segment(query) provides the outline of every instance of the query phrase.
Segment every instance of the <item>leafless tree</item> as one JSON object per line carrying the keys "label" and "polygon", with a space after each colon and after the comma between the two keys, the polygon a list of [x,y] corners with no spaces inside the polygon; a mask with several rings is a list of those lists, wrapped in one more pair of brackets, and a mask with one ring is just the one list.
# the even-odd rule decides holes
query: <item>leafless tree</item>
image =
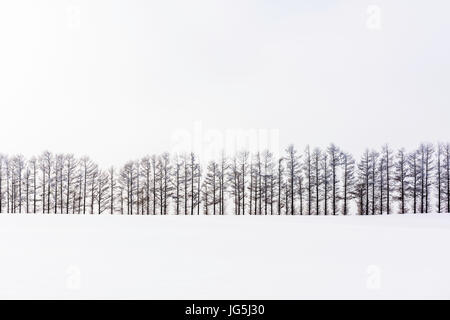
{"label": "leafless tree", "polygon": [[304,164],[304,170],[306,175],[307,185],[307,191],[308,197],[307,201],[308,205],[308,215],[312,215],[312,211],[313,193],[313,188],[314,182],[313,184],[312,165],[312,160],[311,155],[310,148],[311,147],[307,146],[305,151]]}
{"label": "leafless tree", "polygon": [[264,209],[264,214],[267,215],[269,214],[269,205],[270,207],[270,215],[273,215],[274,191],[275,182],[274,171],[274,164],[273,155],[270,151],[266,150],[263,153],[263,165],[264,169],[263,178],[263,187]]}
{"label": "leafless tree", "polygon": [[[37,158],[26,159],[21,155],[12,156],[0,155],[0,212],[17,213],[25,212],[101,214],[105,212],[112,214],[183,214],[188,215],[201,214],[222,215],[230,213],[237,215],[266,215],[339,214],[348,215],[355,206],[359,214],[370,215],[397,212],[401,213],[414,212],[428,213],[436,208],[436,212],[450,212],[450,145],[441,143],[436,147],[429,143],[424,143],[410,153],[401,148],[395,152],[386,145],[379,150],[365,151],[357,167],[351,154],[340,151],[333,143],[325,150],[306,148],[302,159],[291,144],[281,158],[275,159],[270,151],[251,153],[245,150],[227,158],[224,153],[219,159],[212,161],[202,170],[200,161],[194,153],[173,157],[167,153],[145,157],[139,160],[127,162],[116,171],[113,167],[105,171],[87,157],[78,158],[71,154],[55,154],[45,151]],[[225,209],[230,203],[230,210]]]}
{"label": "leafless tree", "polygon": [[320,191],[323,182],[322,177],[320,172],[322,154],[321,150],[319,148],[315,148],[313,151],[312,156],[312,161],[313,183],[314,188],[315,208],[315,214],[318,215],[320,214],[321,210],[320,204],[321,200],[321,195]]}
{"label": "leafless tree", "polygon": [[152,170],[152,165],[151,158],[147,156],[142,159],[140,164],[141,168],[141,171],[144,179],[145,199],[146,214],[149,215],[150,213],[151,192],[152,184],[151,178]]}
{"label": "leafless tree", "polygon": [[[355,187],[355,183],[354,179],[355,179],[354,173],[355,169],[355,161],[351,154],[342,151],[341,155],[343,168],[343,176],[342,181],[343,179],[343,215],[348,215],[349,211],[349,202],[356,196]],[[362,209],[361,212],[362,214]]]}
{"label": "leafless tree", "polygon": [[440,142],[437,146],[436,165],[436,180],[437,202],[437,212],[440,213],[442,212],[443,199],[444,193],[444,189],[443,168],[443,163],[444,147]]}
{"label": "leafless tree", "polygon": [[4,178],[3,174],[4,166],[4,162],[5,156],[2,154],[0,154],[0,213],[3,213],[3,204],[4,206],[3,200],[4,196],[3,189]]}
{"label": "leafless tree", "polygon": [[285,169],[284,166],[284,161],[283,157],[278,159],[277,180],[277,190],[278,188],[277,196],[278,200],[277,201],[277,214],[280,215],[282,214],[282,208],[284,208],[285,204],[285,197],[284,199],[283,194],[284,176]]}
{"label": "leafless tree", "polygon": [[[365,201],[361,201],[360,208],[364,208],[365,212],[364,211],[365,215],[369,215],[369,207],[370,209],[369,201],[370,193],[371,173],[371,159],[370,154],[368,150],[366,150],[363,155],[362,159],[358,165],[359,175],[359,180],[360,182],[358,186],[359,187],[358,191],[358,196],[365,195]],[[365,188],[361,188],[362,185]]]}
{"label": "leafless tree", "polygon": [[[216,161],[211,161],[207,167],[205,179],[204,184],[205,185],[204,190],[205,194],[203,198],[204,200],[204,207],[206,213],[211,212],[215,216],[217,212],[217,205],[220,205],[220,177],[219,173],[220,173],[219,165]],[[212,211],[208,210],[212,205]]]}
{"label": "leafless tree", "polygon": [[322,154],[321,167],[321,172],[322,190],[323,196],[322,194],[323,206],[323,211],[324,215],[328,215],[329,211],[330,193],[332,193],[332,171],[330,167],[330,163],[329,156],[326,152]]}
{"label": "leafless tree", "polygon": [[[117,188],[117,185],[115,177],[115,171],[114,167],[110,167],[109,172],[108,170],[109,177],[109,181],[110,203],[109,207],[111,215],[115,213],[115,196]],[[148,203],[148,201],[149,195],[147,191],[147,214],[149,214]]]}
{"label": "leafless tree", "polygon": [[410,188],[411,196],[413,201],[412,208],[414,214],[418,212],[419,204],[421,202],[419,199],[421,192],[421,178],[422,180],[421,172],[420,159],[420,155],[418,150],[414,150],[408,157],[408,170],[411,176],[411,184]]}
{"label": "leafless tree", "polygon": [[329,157],[329,161],[331,170],[331,178],[332,200],[332,212],[335,216],[338,212],[339,188],[339,184],[338,171],[342,161],[341,153],[339,149],[335,144],[332,144],[328,147],[327,152]]}
{"label": "leafless tree", "polygon": [[295,197],[296,199],[295,185],[299,174],[300,166],[299,157],[293,145],[290,145],[286,150],[286,157],[285,155],[286,163],[286,167],[288,174],[287,180],[288,186],[288,193],[290,204],[289,208],[291,216],[295,214]]}
{"label": "leafless tree", "polygon": [[392,195],[391,191],[392,187],[391,184],[392,176],[392,172],[394,165],[393,156],[393,152],[387,144],[382,147],[382,161],[381,159],[382,165],[380,166],[380,170],[381,179],[385,182],[385,186],[381,189],[386,191],[385,203],[383,203],[384,198],[382,196],[380,205],[381,211],[382,213],[383,209],[385,205],[387,214],[391,214],[391,201]]}
{"label": "leafless tree", "polygon": [[444,164],[443,168],[445,172],[444,174],[445,178],[444,177],[445,182],[445,186],[446,206],[446,212],[450,214],[450,143],[446,143],[444,149]]}
{"label": "leafless tree", "polygon": [[407,211],[407,193],[410,188],[409,174],[408,167],[408,157],[406,152],[404,149],[400,149],[397,154],[396,158],[395,167],[396,174],[395,176],[395,180],[397,184],[397,195],[396,199],[400,200],[400,213],[405,214]]}

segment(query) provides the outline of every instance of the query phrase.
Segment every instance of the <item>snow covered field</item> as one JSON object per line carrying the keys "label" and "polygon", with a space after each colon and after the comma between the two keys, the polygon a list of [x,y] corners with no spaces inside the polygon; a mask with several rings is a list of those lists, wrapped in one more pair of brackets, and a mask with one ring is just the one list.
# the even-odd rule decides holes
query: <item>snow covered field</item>
{"label": "snow covered field", "polygon": [[444,214],[362,217],[358,216],[316,217],[243,217],[229,216],[217,217],[135,216],[9,215],[1,214],[0,219],[0,298],[120,298],[181,299],[291,299],[316,298],[450,298],[450,216]]}

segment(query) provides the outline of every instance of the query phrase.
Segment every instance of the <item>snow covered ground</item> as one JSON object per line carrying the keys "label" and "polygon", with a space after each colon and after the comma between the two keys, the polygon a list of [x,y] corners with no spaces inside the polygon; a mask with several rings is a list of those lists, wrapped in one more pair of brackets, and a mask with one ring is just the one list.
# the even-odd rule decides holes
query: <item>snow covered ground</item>
{"label": "snow covered ground", "polygon": [[450,298],[450,215],[443,214],[363,217],[358,216],[280,217],[219,216],[213,217],[137,216],[9,215],[1,214],[0,219],[0,298],[126,298],[175,299],[291,299],[316,298]]}

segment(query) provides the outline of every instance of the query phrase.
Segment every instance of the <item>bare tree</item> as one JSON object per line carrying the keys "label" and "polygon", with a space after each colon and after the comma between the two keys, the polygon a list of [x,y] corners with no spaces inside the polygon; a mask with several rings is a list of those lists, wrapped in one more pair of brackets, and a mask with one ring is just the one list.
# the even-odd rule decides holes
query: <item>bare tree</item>
{"label": "bare tree", "polygon": [[328,215],[329,211],[330,193],[332,193],[332,171],[330,168],[330,163],[329,158],[327,153],[323,153],[322,157],[321,166],[321,177],[323,196],[322,194],[323,206],[323,211],[324,215]]}
{"label": "bare tree", "polygon": [[30,160],[28,165],[31,171],[32,195],[33,193],[33,213],[36,214],[37,212],[37,199],[38,193],[37,174],[38,168],[37,159],[33,156]]}
{"label": "bare tree", "polygon": [[446,207],[447,213],[450,213],[450,143],[446,143],[448,144],[445,144],[444,153],[444,166],[443,166],[445,173],[445,187],[446,203],[447,203]]}
{"label": "bare tree", "polygon": [[414,214],[418,213],[419,203],[422,202],[418,200],[421,193],[421,181],[422,177],[421,174],[420,155],[418,150],[414,150],[409,156],[408,163],[408,170],[411,176],[411,186],[410,188],[411,192],[411,196],[413,200],[412,209]]}
{"label": "bare tree", "polygon": [[219,165],[216,161],[211,161],[207,167],[207,169],[204,184],[205,185],[204,190],[205,194],[203,198],[204,202],[205,211],[206,213],[210,212],[208,208],[212,206],[212,214],[216,216],[217,210],[216,209],[218,204],[220,204],[220,186],[219,169]]}
{"label": "bare tree", "polygon": [[313,151],[312,158],[312,162],[313,182],[315,193],[314,191],[315,205],[315,214],[319,216],[321,208],[320,210],[321,195],[320,190],[322,186],[322,182],[323,182],[320,172],[320,170],[322,154],[321,150],[319,148],[315,148]]}
{"label": "bare tree", "polygon": [[[355,197],[354,181],[355,161],[352,156],[352,155],[348,153],[342,152],[341,155],[342,159],[343,171],[343,215],[348,215],[349,211],[349,201]],[[362,209],[361,212],[362,214]]]}
{"label": "bare tree", "polygon": [[176,210],[175,208],[176,215],[180,215],[181,205],[181,201],[183,200],[182,193],[182,185],[181,180],[182,178],[181,173],[183,165],[183,163],[179,158],[178,156],[175,156],[174,175],[175,176],[173,181],[174,185],[175,193],[174,191],[173,197],[175,202]]}
{"label": "bare tree", "polygon": [[151,199],[150,195],[152,186],[151,176],[152,168],[151,158],[147,156],[148,157],[144,157],[141,161],[142,175],[143,175],[145,180],[144,184],[145,194],[145,198],[146,214],[149,215],[150,213],[150,205]]}
{"label": "bare tree", "polygon": [[90,194],[90,214],[94,214],[95,212],[95,202],[98,196],[98,189],[100,173],[100,170],[97,164],[94,164],[93,167],[92,171],[88,179],[88,183]]}
{"label": "bare tree", "polygon": [[152,190],[153,198],[152,196],[153,210],[153,215],[156,215],[157,195],[157,191],[156,182],[157,178],[156,174],[157,170],[157,160],[156,155],[152,155],[151,160],[152,169],[153,175],[153,180],[152,178],[153,184]]}
{"label": "bare tree", "polygon": [[395,164],[395,172],[396,170],[395,180],[397,184],[397,192],[398,196],[396,197],[400,202],[400,213],[405,214],[407,211],[407,192],[410,188],[409,182],[408,163],[408,157],[404,149],[400,149],[397,154],[397,160]]}
{"label": "bare tree", "polygon": [[82,182],[82,214],[86,214],[87,210],[88,198],[89,194],[88,185],[88,181],[92,180],[92,177],[95,166],[91,159],[87,157],[83,157],[81,160]]}
{"label": "bare tree", "polygon": [[[391,214],[391,196],[392,198],[391,191],[392,188],[391,183],[392,172],[394,165],[393,156],[393,152],[386,143],[382,149],[382,157],[380,169],[381,180],[386,183],[382,187],[382,191],[386,190],[385,205],[386,210],[387,214]],[[383,202],[384,198],[381,196],[380,203],[381,213],[383,210],[384,204]]]}
{"label": "bare tree", "polygon": [[188,216],[189,211],[188,204],[188,199],[189,181],[191,178],[191,173],[189,169],[189,159],[187,155],[184,155],[182,161],[183,171],[183,175],[182,180],[183,178],[184,202],[184,214]]}
{"label": "bare tree", "polygon": [[10,191],[11,185],[11,175],[12,177],[11,170],[11,165],[10,160],[7,156],[4,160],[5,164],[6,176],[6,189],[7,211],[8,213],[12,212],[11,208],[12,206],[10,202],[12,197],[11,196],[11,189]]}
{"label": "bare tree", "polygon": [[[359,178],[360,182],[358,186],[359,187],[358,192],[359,190],[358,194],[360,197],[363,193],[365,197],[365,201],[361,201],[360,208],[364,208],[365,212],[364,211],[365,215],[369,215],[369,207],[370,209],[369,200],[369,194],[370,196],[369,188],[371,181],[371,159],[370,154],[368,150],[366,150],[358,166],[359,172]],[[361,186],[365,186],[362,190]]]}
{"label": "bare tree", "polygon": [[348,153],[341,152],[333,143],[323,152],[316,147],[312,152],[307,146],[301,163],[294,146],[289,146],[283,157],[275,160],[269,151],[250,153],[244,150],[227,159],[224,154],[216,161],[211,161],[203,172],[199,160],[194,153],[173,158],[167,153],[157,156],[145,157],[137,161],[130,161],[118,169],[117,175],[114,168],[104,171],[88,157],[78,158],[71,154],[53,154],[46,151],[37,158],[25,159],[21,154],[11,157],[0,155],[0,212],[19,213],[25,212],[60,213],[91,213],[152,214],[180,214],[193,215],[202,213],[216,215],[227,215],[226,204],[233,204],[234,214],[268,215],[323,214],[349,214],[355,205],[359,214],[405,213],[409,211],[427,213],[433,210],[440,212],[450,212],[450,144],[438,144],[436,150],[432,144],[424,143],[410,153],[401,148],[395,152],[385,145],[380,152],[366,150],[358,164],[356,177],[354,158]]}
{"label": "bare tree", "polygon": [[[22,190],[23,178],[23,174],[25,167],[25,161],[23,156],[22,155],[18,155],[13,158],[13,162],[14,172],[13,174],[15,178],[13,180],[14,189],[13,193],[14,203],[17,198],[18,213],[22,213],[22,205],[23,197]],[[13,208],[13,212],[16,212],[16,205],[14,204]]]}
{"label": "bare tree", "polygon": [[277,204],[278,209],[277,212],[278,215],[281,215],[281,211],[284,206],[284,201],[283,194],[282,189],[283,191],[284,177],[284,159],[279,157],[278,161],[277,182],[277,186],[278,190],[277,195],[278,199]]}
{"label": "bare tree", "polygon": [[266,150],[263,153],[263,165],[264,169],[263,180],[264,180],[263,187],[264,209],[264,214],[267,215],[269,214],[269,205],[270,207],[270,214],[273,215],[273,201],[274,203],[273,197],[275,181],[274,176],[274,166],[273,155],[270,151]]}
{"label": "bare tree", "polygon": [[249,173],[249,166],[248,162],[249,156],[249,152],[247,151],[243,151],[238,154],[238,175],[240,179],[240,183],[239,186],[241,197],[242,203],[240,207],[242,211],[241,210],[242,215],[245,215],[245,213],[247,202],[246,203],[247,197],[246,189],[247,187],[247,183],[246,178]]}
{"label": "bare tree", "polygon": [[[117,185],[115,177],[115,171],[114,167],[110,167],[109,172],[108,170],[109,178],[109,182],[110,202],[110,206],[109,204],[110,213],[111,215],[115,213],[115,195],[117,187]],[[147,202],[149,197],[148,192],[147,193]],[[147,206],[147,215],[149,211]],[[147,204],[148,206],[148,201]]]}
{"label": "bare tree", "polygon": [[306,174],[307,186],[308,202],[307,200],[308,206],[308,215],[312,214],[313,191],[313,185],[312,166],[312,162],[310,148],[311,147],[307,146],[305,151],[305,155],[304,159],[305,159],[304,165],[304,169]]}
{"label": "bare tree", "polygon": [[241,201],[240,184],[240,179],[237,158],[235,155],[232,160],[231,169],[229,172],[228,179],[230,187],[230,193],[233,197],[234,207],[234,214],[236,215],[240,215],[240,205]]}
{"label": "bare tree", "polygon": [[373,150],[370,154],[370,174],[371,196],[371,214],[374,215],[376,214],[377,206],[381,207],[383,195],[382,193],[378,195],[380,200],[378,203],[377,198],[377,190],[378,190],[377,186],[380,182],[379,177],[381,175],[380,168],[378,165],[379,155],[379,153]]}
{"label": "bare tree", "polygon": [[157,171],[156,175],[158,182],[157,181],[158,190],[157,194],[159,202],[160,211],[160,215],[167,215],[168,202],[168,198],[171,197],[172,186],[171,185],[171,178],[170,173],[171,169],[169,155],[168,153],[164,153],[158,158],[157,167]]}
{"label": "bare tree", "polygon": [[437,212],[440,213],[442,212],[442,208],[444,191],[443,169],[443,158],[442,160],[444,147],[440,142],[437,146],[436,165],[436,171],[437,169],[436,176],[436,180],[437,202]]}
{"label": "bare tree", "polygon": [[190,207],[191,211],[191,215],[194,215],[194,212],[196,204],[197,194],[197,190],[195,186],[196,179],[200,179],[199,165],[197,161],[196,157],[194,153],[190,153],[190,174],[191,172],[190,181],[190,191],[189,195],[191,202]]}
{"label": "bare tree", "polygon": [[288,189],[288,193],[290,204],[289,208],[290,210],[290,214],[293,215],[295,214],[295,196],[296,198],[295,186],[299,172],[300,166],[299,162],[299,158],[295,149],[293,145],[290,145],[286,150],[286,166],[288,174],[287,182],[289,187]]}
{"label": "bare tree", "polygon": [[[126,208],[127,206],[126,213],[129,215],[133,214],[133,197],[134,187],[133,183],[134,175],[134,169],[133,171],[134,163],[132,162],[127,162],[122,168],[120,172],[119,184],[122,191],[121,196],[122,206],[126,200]],[[124,213],[124,210],[121,211]]]}
{"label": "bare tree", "polygon": [[4,180],[4,175],[3,175],[5,156],[2,154],[0,154],[0,213],[3,213],[3,208],[4,202],[3,204],[4,194],[3,186]]}
{"label": "bare tree", "polygon": [[42,213],[50,213],[51,204],[50,200],[52,179],[51,176],[51,172],[53,161],[53,155],[49,151],[45,151],[39,158],[38,163],[39,161],[39,166],[41,173],[41,178],[40,180],[42,193],[41,194],[42,209]]}
{"label": "bare tree", "polygon": [[109,202],[109,176],[107,172],[100,170],[99,169],[96,179],[97,180],[96,184],[97,190],[96,195],[97,209],[97,213],[100,214],[104,213],[108,208]]}
{"label": "bare tree", "polygon": [[422,194],[421,209],[421,213],[428,213],[429,211],[430,194],[430,190],[432,182],[431,175],[433,168],[433,159],[434,149],[433,145],[428,143],[429,144],[422,144],[420,148],[422,162],[421,160],[422,185]]}
{"label": "bare tree", "polygon": [[[66,201],[65,205],[66,213],[67,215],[69,212],[70,206],[71,194],[76,192],[73,189],[75,171],[77,170],[78,162],[72,154],[70,154],[65,156],[65,177],[66,183],[65,187],[66,195]],[[63,206],[61,203],[61,210],[63,210]],[[61,175],[61,182],[63,177]]]}
{"label": "bare tree", "polygon": [[62,213],[63,209],[62,183],[63,179],[62,175],[63,169],[64,155],[60,154],[56,154],[54,160],[54,164],[52,169],[53,171],[52,183],[53,191],[53,210],[55,214],[58,213],[58,206],[60,206],[60,213]]}
{"label": "bare tree", "polygon": [[26,213],[30,213],[30,191],[32,180],[31,182],[32,173],[31,175],[31,170],[27,165],[25,168],[24,182],[25,180],[25,199]]}
{"label": "bare tree", "polygon": [[[227,175],[227,171],[229,167],[229,164],[227,163],[227,159],[224,152],[223,151],[221,156],[220,163],[219,175],[220,195],[220,215],[224,215],[225,213],[225,195],[227,191],[227,181],[226,177]],[[201,173],[198,175],[201,176]]]}
{"label": "bare tree", "polygon": [[135,189],[136,197],[135,195],[136,210],[136,214],[138,214],[139,215],[141,211],[141,195],[142,193],[140,181],[141,179],[140,165],[139,161],[135,161],[134,166],[134,173],[136,187]]}
{"label": "bare tree", "polygon": [[335,144],[331,144],[327,150],[329,157],[331,172],[331,177],[332,199],[332,212],[335,216],[338,212],[338,203],[339,185],[338,170],[342,160],[341,153],[339,149]]}

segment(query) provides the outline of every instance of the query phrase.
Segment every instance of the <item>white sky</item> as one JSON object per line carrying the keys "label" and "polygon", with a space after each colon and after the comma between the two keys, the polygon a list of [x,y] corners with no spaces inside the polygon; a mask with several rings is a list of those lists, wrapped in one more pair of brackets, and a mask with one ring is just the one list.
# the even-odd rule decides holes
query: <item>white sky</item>
{"label": "white sky", "polygon": [[[324,146],[333,141],[357,155],[366,147],[378,147],[385,143],[410,148],[423,141],[450,140],[450,43],[450,1],[329,1],[210,0],[168,1],[43,1],[5,0],[0,3],[0,152],[34,154],[45,150],[89,155],[103,165],[119,164],[147,153],[173,150],[179,136],[190,134],[201,124],[200,144],[212,144],[207,135],[212,132],[228,135],[230,131],[254,129],[279,131],[279,147],[292,143],[302,149],[307,144]],[[380,21],[376,15],[376,8],[380,9]]]}

